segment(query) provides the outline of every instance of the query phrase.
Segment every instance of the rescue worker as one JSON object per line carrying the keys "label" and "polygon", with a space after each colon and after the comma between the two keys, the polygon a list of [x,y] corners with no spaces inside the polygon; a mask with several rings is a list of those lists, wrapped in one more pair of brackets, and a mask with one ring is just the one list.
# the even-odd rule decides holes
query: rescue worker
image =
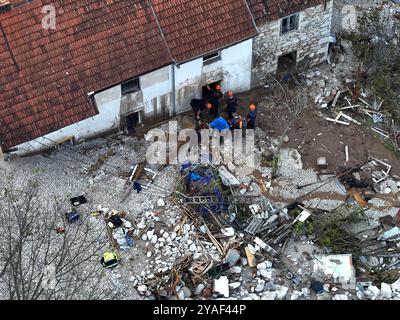
{"label": "rescue worker", "polygon": [[248,114],[246,119],[247,125],[247,129],[255,129],[255,123],[257,114],[256,109],[256,108],[255,104],[250,104],[249,108],[250,110],[249,114]]}
{"label": "rescue worker", "polygon": [[233,119],[234,117],[234,113],[238,112],[237,111],[238,101],[236,97],[234,95],[232,91],[228,91],[227,96],[225,103],[228,114],[229,119]]}
{"label": "rescue worker", "polygon": [[108,251],[104,253],[102,258],[101,259],[101,263],[103,266],[104,267],[110,269],[108,268],[113,268],[117,266],[119,264],[119,260],[117,255],[116,254],[116,253]]}
{"label": "rescue worker", "polygon": [[212,103],[213,107],[213,114],[216,118],[219,114],[220,99],[223,97],[222,89],[221,85],[216,85],[215,88],[211,88],[210,85],[207,85],[207,88],[210,94],[210,102]]}
{"label": "rescue worker", "polygon": [[217,116],[215,120],[212,122],[211,122],[209,126],[210,128],[218,130],[220,132],[226,129],[228,129],[230,128],[228,123],[223,117],[219,116]]}
{"label": "rescue worker", "polygon": [[204,99],[192,99],[190,103],[191,106],[196,120],[200,120],[200,116],[202,112],[206,109],[209,110],[210,113],[212,113],[212,104],[208,101]]}
{"label": "rescue worker", "polygon": [[233,118],[228,121],[229,125],[231,130],[240,129],[244,128],[243,127],[243,120],[241,116],[236,113],[233,113]]}

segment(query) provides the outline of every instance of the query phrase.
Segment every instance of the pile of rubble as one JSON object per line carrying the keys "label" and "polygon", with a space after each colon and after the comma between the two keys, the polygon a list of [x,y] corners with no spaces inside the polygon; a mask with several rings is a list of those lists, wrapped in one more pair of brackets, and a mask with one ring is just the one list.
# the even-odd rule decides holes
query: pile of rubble
{"label": "pile of rubble", "polygon": [[[398,281],[391,284],[382,283],[380,289],[375,285],[374,274],[392,273],[398,270],[400,254],[400,233],[397,219],[375,227],[348,237],[360,243],[354,245],[354,254],[336,251],[347,251],[351,246],[341,248],[339,243],[329,243],[320,239],[327,236],[320,231],[322,221],[329,223],[339,214],[344,230],[350,218],[367,210],[369,199],[365,200],[365,193],[360,193],[361,197],[355,196],[337,210],[325,210],[308,208],[299,202],[284,205],[273,203],[261,193],[262,189],[255,185],[251,187],[254,178],[239,179],[222,166],[186,164],[182,166],[180,182],[172,196],[165,199],[159,199],[155,207],[145,211],[130,222],[122,215],[119,227],[109,221],[116,212],[102,209],[108,223],[114,248],[123,256],[129,256],[132,245],[141,249],[145,256],[145,267],[129,278],[142,296],[151,299],[243,299],[247,300],[316,299],[346,300],[351,299],[398,299],[399,291]],[[347,177],[362,170],[369,173],[375,186],[389,179],[390,167],[383,171],[374,167],[383,163],[378,158],[355,170],[342,171],[335,176],[347,189],[361,181]],[[346,238],[351,232],[347,230],[342,231]],[[377,171],[386,175],[373,175]]]}

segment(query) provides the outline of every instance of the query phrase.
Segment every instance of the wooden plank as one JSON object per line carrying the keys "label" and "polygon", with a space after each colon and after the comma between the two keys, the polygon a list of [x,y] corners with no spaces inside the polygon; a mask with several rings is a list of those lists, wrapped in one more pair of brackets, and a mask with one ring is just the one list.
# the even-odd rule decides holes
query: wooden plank
{"label": "wooden plank", "polygon": [[361,125],[361,123],[351,117],[347,115],[342,112],[338,113],[342,115],[341,116],[350,121],[358,125]]}
{"label": "wooden plank", "polygon": [[339,90],[336,95],[334,100],[332,104],[332,107],[335,107],[338,101],[341,94],[341,91]]}
{"label": "wooden plank", "polygon": [[349,126],[351,124],[349,123],[338,120],[330,118],[328,118],[326,117],[325,119],[332,122],[345,125]]}

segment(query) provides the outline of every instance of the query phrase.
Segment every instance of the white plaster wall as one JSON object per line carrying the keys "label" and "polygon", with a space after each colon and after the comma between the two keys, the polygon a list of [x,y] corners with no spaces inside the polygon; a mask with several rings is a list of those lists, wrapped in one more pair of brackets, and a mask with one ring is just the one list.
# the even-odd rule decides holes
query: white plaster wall
{"label": "white plaster wall", "polygon": [[[178,66],[168,66],[140,77],[141,94],[137,95],[143,101],[137,101],[138,106],[142,105],[145,117],[158,116],[163,106],[172,113],[172,68],[175,68],[176,104],[176,113],[183,112],[190,109],[190,100],[194,98],[201,98],[201,88],[206,85],[207,80],[215,81],[222,80],[223,91],[232,90],[239,92],[249,90],[251,85],[252,39],[251,39],[222,50],[221,55],[222,59],[211,64],[203,65],[202,57]],[[121,84],[96,94],[95,99],[99,111],[98,115],[69,126],[45,136],[18,146],[17,154],[24,154],[39,151],[54,145],[53,141],[60,141],[72,135],[78,141],[118,128],[120,120],[121,96]]]}
{"label": "white plaster wall", "polygon": [[236,92],[250,91],[251,85],[252,49],[254,40],[250,39],[225,49],[221,51],[221,59],[209,64],[203,64],[202,58],[197,59],[183,64],[175,68],[176,91],[177,113],[191,109],[189,104],[191,99],[201,97],[202,87],[206,85],[208,79],[212,82],[222,80],[223,91],[232,90]]}
{"label": "white plaster wall", "polygon": [[[96,94],[95,99],[99,114],[93,117],[84,120],[29,142],[17,146],[18,150],[15,154],[24,154],[39,151],[53,146],[55,141],[57,142],[73,135],[77,142],[78,141],[115,129],[118,129],[120,121],[121,84],[111,88]],[[160,97],[166,94],[169,96],[171,91],[171,67],[169,66],[140,77],[139,80],[141,85],[143,101],[138,101],[138,103],[143,105],[146,113],[146,107],[149,114],[152,112],[152,101],[155,97],[159,103]],[[170,103],[169,97],[167,102]]]}

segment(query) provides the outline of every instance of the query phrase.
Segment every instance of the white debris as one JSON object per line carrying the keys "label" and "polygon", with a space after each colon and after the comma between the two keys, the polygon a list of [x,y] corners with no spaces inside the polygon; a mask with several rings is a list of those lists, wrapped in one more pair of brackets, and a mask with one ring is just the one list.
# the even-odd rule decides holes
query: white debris
{"label": "white debris", "polygon": [[268,292],[264,292],[261,298],[261,300],[275,300],[277,296],[277,293],[274,291],[270,291]]}
{"label": "white debris", "polygon": [[344,294],[337,294],[333,296],[332,300],[348,300],[348,296]]}
{"label": "white debris", "polygon": [[230,271],[233,273],[240,274],[242,270],[242,268],[238,266],[233,266],[235,267],[230,268]]}
{"label": "white debris", "polygon": [[165,203],[163,199],[159,199],[157,202],[157,206],[160,207],[164,207],[165,205]]}
{"label": "white debris", "polygon": [[264,262],[258,264],[257,267],[258,270],[264,270],[268,268],[271,268],[272,266],[272,262],[268,261],[264,261]]}
{"label": "white debris", "polygon": [[138,286],[137,290],[140,292],[146,292],[147,290],[147,286],[145,285],[142,285]]}
{"label": "white debris", "polygon": [[206,286],[205,285],[205,284],[200,283],[195,289],[194,294],[199,295],[201,295]]}
{"label": "white debris", "polygon": [[215,279],[214,282],[214,291],[223,295],[227,298],[228,296],[229,298],[229,281],[227,277],[226,276],[222,276],[218,279]]}
{"label": "white debris", "polygon": [[234,283],[229,283],[230,290],[231,289],[233,290],[239,288],[241,286],[241,282],[232,282]]}
{"label": "white debris", "polygon": [[385,299],[389,299],[393,297],[392,296],[393,293],[390,285],[385,283],[381,283],[381,297]]}
{"label": "white debris", "polygon": [[235,230],[231,227],[227,228],[225,228],[221,229],[221,232],[227,237],[231,237],[235,235]]}
{"label": "white debris", "polygon": [[263,280],[258,280],[258,283],[256,287],[255,286],[255,291],[258,292],[262,292],[264,289],[265,281]]}
{"label": "white debris", "polygon": [[287,294],[289,289],[287,288],[289,287],[281,286],[276,286],[276,292],[278,301],[279,300],[281,300],[285,298]]}
{"label": "white debris", "polygon": [[397,281],[391,284],[391,288],[393,292],[399,292],[400,294],[400,277]]}

